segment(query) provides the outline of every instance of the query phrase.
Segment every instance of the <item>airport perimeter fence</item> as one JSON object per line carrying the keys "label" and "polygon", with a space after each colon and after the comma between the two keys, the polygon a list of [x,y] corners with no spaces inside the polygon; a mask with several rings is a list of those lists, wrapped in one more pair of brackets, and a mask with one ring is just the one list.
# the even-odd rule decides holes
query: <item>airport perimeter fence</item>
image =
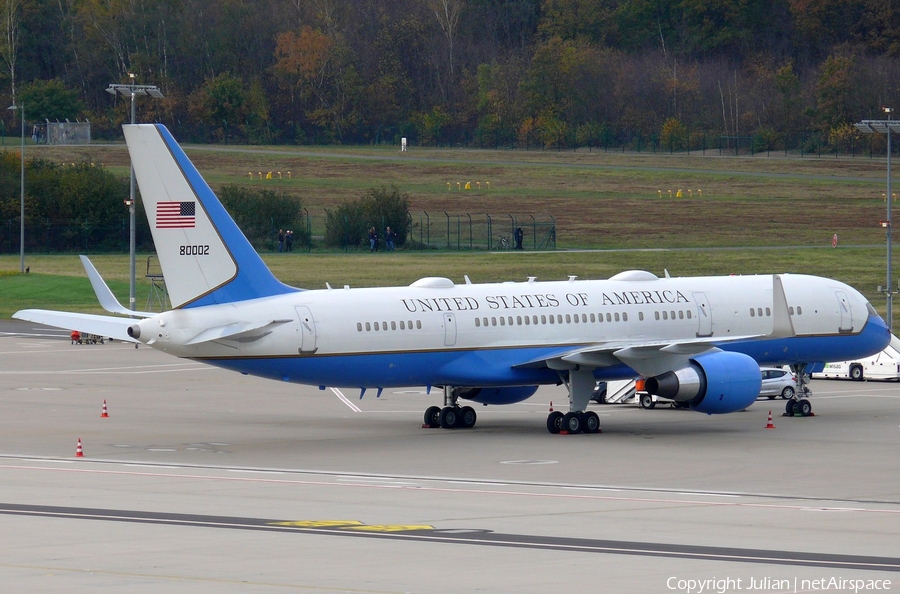
{"label": "airport perimeter fence", "polygon": [[[809,130],[796,134],[786,135],[764,128],[748,134],[723,134],[719,131],[683,125],[666,133],[646,134],[636,130],[624,129],[617,131],[602,126],[598,128],[580,127],[576,130],[571,129],[554,137],[541,139],[535,138],[521,139],[513,132],[503,135],[464,131],[457,135],[422,143],[423,146],[455,148],[542,151],[613,152],[647,154],[669,153],[674,154],[736,156],[779,155],[801,157],[884,157],[887,142],[882,134],[866,135],[847,130],[839,130],[839,134],[826,134],[816,130]],[[410,139],[410,149],[418,144],[415,139]],[[900,147],[895,142],[893,152],[900,153]],[[385,144],[399,145],[395,140]],[[586,128],[592,129],[589,133],[582,131]]]}
{"label": "airport perimeter fence", "polygon": [[[516,229],[522,228],[522,250],[556,250],[556,230],[555,217],[508,214],[503,215],[414,211],[407,213],[406,235],[395,242],[398,249],[416,250],[489,251],[516,249]],[[81,221],[44,221],[34,223],[26,218],[25,235],[25,253],[127,253],[129,249],[129,224],[127,218],[105,226],[94,226]],[[293,222],[294,239],[290,252],[307,252],[313,250],[369,250],[368,238],[331,246],[325,245],[326,215],[312,214],[305,207],[301,216]],[[278,231],[287,227],[272,220],[252,222],[254,234],[247,237],[260,253],[279,252]],[[0,223],[0,253],[14,254],[19,252],[19,220],[17,216]],[[147,221],[139,221],[136,230],[136,244],[138,252],[147,253],[154,250]],[[366,228],[374,226],[379,237],[377,250],[385,250],[384,236],[386,221],[365,221]],[[281,250],[288,251],[285,244]]]}

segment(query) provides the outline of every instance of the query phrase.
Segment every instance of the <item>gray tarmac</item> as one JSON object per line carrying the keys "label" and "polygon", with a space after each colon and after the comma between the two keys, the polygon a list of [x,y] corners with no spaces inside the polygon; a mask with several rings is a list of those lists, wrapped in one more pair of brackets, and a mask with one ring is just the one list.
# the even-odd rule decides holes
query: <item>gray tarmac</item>
{"label": "gray tarmac", "polygon": [[[783,400],[761,400],[743,412],[717,417],[666,408],[643,410],[631,405],[591,405],[601,417],[601,435],[550,435],[544,427],[549,405],[565,410],[566,394],[562,388],[543,388],[525,403],[504,407],[477,407],[479,421],[473,430],[422,429],[423,409],[442,400],[420,388],[365,393],[326,390],[247,377],[125,344],[71,345],[65,332],[2,320],[0,336],[0,590],[14,592],[554,592],[735,592],[900,591],[900,383],[814,380],[813,418],[782,418]],[[770,409],[776,429],[765,429]],[[75,457],[78,438],[85,456]],[[104,399],[110,417],[100,417]]]}

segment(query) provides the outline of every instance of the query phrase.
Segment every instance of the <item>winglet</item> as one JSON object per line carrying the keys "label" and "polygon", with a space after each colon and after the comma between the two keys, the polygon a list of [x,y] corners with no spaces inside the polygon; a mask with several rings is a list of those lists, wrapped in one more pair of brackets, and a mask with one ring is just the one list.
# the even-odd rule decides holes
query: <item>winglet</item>
{"label": "winglet", "polygon": [[157,314],[150,312],[133,311],[126,308],[118,301],[88,257],[84,255],[79,255],[80,259],[91,283],[93,289],[101,306],[107,311],[118,314],[146,318]]}

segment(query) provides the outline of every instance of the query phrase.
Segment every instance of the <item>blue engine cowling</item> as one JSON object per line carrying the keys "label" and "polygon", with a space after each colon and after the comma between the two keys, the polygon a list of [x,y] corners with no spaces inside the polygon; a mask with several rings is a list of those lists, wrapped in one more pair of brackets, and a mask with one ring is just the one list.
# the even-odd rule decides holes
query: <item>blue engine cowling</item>
{"label": "blue engine cowling", "polygon": [[701,355],[691,359],[687,367],[647,379],[644,388],[651,394],[688,404],[692,410],[709,414],[721,414],[734,412],[745,409],[756,400],[761,389],[761,373],[757,362],[752,358],[741,353],[718,351]]}
{"label": "blue engine cowling", "polygon": [[515,386],[511,387],[477,387],[461,389],[458,397],[478,403],[485,404],[501,405],[517,403],[525,400],[533,395],[537,390],[539,386]]}

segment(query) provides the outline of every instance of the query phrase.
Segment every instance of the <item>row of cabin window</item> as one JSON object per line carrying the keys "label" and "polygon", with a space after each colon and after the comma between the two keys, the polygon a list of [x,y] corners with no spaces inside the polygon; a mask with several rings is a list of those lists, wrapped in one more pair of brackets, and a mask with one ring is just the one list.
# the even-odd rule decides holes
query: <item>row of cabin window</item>
{"label": "row of cabin window", "polygon": [[[421,320],[411,321],[404,321],[402,320],[398,322],[396,321],[390,321],[390,330],[404,330],[421,329],[422,325]],[[357,322],[357,328],[358,332],[362,332],[364,327],[366,332],[375,331],[387,331],[389,328],[389,323],[385,321],[380,323],[376,321],[375,323],[365,322],[363,327],[363,322]]]}
{"label": "row of cabin window", "polygon": [[[595,323],[604,321],[603,314],[583,314],[568,314],[520,316],[494,317],[475,318],[475,327],[501,326],[550,324],[577,323]],[[627,313],[616,314],[606,313],[606,322],[628,321]]]}
{"label": "row of cabin window", "polygon": [[[760,307],[756,308],[750,308],[750,313],[751,317],[763,317],[763,308]],[[765,316],[767,317],[771,316],[771,312],[769,307],[765,307]],[[797,315],[802,315],[802,307],[797,305],[796,311]],[[794,307],[789,305],[789,315],[794,315]]]}
{"label": "row of cabin window", "polygon": [[[523,325],[585,323],[604,323],[604,314],[583,314],[568,314],[520,316],[494,317],[475,318],[475,327]],[[692,311],[688,311],[655,312],[656,320],[681,319],[692,319]],[[605,313],[605,322],[611,322],[628,321],[628,314],[624,312],[620,313]],[[639,320],[644,321],[644,312],[638,312]]]}

